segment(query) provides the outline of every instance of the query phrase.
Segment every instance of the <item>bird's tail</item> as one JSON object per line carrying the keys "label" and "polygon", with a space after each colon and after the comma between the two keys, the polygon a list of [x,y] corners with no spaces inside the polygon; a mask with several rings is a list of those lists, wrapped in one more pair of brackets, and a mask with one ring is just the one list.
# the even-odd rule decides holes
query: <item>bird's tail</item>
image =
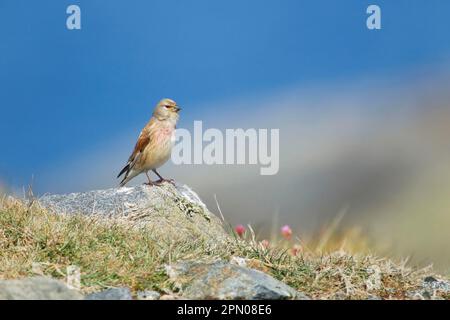
{"label": "bird's tail", "polygon": [[123,178],[120,183],[120,185],[121,187],[125,185],[130,179],[128,179],[129,174],[131,170],[129,162],[120,172],[117,177],[118,178],[124,174],[125,174]]}
{"label": "bird's tail", "polygon": [[128,163],[120,172],[117,177],[118,178],[125,173],[128,173],[130,168],[130,164]]}

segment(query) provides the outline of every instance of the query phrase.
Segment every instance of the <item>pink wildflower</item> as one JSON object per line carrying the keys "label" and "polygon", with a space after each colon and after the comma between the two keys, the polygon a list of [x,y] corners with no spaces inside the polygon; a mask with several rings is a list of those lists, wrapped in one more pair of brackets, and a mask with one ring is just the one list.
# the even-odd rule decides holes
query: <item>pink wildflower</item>
{"label": "pink wildflower", "polygon": [[283,237],[289,240],[290,239],[292,235],[292,231],[289,225],[286,225],[281,228],[281,233]]}
{"label": "pink wildflower", "polygon": [[239,226],[238,224],[235,228],[235,232],[239,235],[238,236],[242,237],[246,230],[244,226],[240,224]]}

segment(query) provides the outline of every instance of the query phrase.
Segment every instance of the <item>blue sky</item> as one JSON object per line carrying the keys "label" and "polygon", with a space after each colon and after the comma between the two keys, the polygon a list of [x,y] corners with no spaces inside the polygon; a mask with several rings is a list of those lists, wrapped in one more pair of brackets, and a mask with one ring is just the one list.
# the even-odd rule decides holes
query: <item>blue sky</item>
{"label": "blue sky", "polygon": [[[0,147],[0,179],[15,187],[29,183],[32,174],[39,179],[40,173],[57,163],[73,157],[79,152],[108,141],[131,128],[138,132],[149,117],[154,104],[162,97],[172,97],[185,108],[180,127],[214,111],[214,102],[244,96],[257,95],[293,85],[305,85],[344,81],[362,76],[381,75],[385,77],[448,60],[450,53],[448,14],[450,1],[427,0],[365,1],[360,0],[332,1],[317,0],[301,1],[144,1],[104,0],[66,1],[44,0],[38,1],[0,0]],[[369,31],[366,27],[366,9],[369,4],[378,4],[382,10],[382,31]],[[82,13],[82,30],[66,30],[66,7],[71,4],[80,5]],[[258,106],[254,105],[238,112],[257,112]]]}

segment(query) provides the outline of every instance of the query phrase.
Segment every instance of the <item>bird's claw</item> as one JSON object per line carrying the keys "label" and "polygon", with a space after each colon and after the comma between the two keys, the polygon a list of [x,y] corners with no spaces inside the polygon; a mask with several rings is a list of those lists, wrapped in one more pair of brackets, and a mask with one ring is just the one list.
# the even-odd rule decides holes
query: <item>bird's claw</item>
{"label": "bird's claw", "polygon": [[175,181],[172,179],[160,179],[156,181],[155,180],[154,184],[159,185],[160,185],[165,182],[167,182],[173,185],[175,185]]}

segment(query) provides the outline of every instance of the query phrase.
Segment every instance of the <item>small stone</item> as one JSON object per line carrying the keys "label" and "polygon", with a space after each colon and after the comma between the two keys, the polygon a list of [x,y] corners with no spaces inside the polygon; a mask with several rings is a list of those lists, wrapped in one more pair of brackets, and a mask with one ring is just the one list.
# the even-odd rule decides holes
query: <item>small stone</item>
{"label": "small stone", "polygon": [[146,291],[141,291],[137,292],[137,299],[140,300],[157,300],[159,299],[161,295],[157,292],[152,290],[144,290]]}
{"label": "small stone", "polygon": [[429,292],[425,290],[424,290],[421,295],[422,295],[422,297],[426,300],[430,300],[432,298],[432,294]]}
{"label": "small stone", "polygon": [[83,299],[83,295],[77,291],[69,288],[67,286],[64,282],[53,279],[52,278],[39,276],[30,278],[10,280],[0,280],[0,300],[79,300]]}
{"label": "small stone", "polygon": [[428,276],[424,278],[424,282],[429,283],[438,281],[437,279],[431,276]]}
{"label": "small stone", "polygon": [[204,263],[192,261],[187,261],[168,266],[166,266],[166,271],[176,288],[180,289],[181,294],[183,298],[192,299],[236,299],[257,300],[274,299],[272,300],[287,299],[309,299],[308,297],[285,284],[260,271],[229,263],[223,260],[210,263]]}
{"label": "small stone", "polygon": [[129,288],[121,287],[119,288],[111,288],[103,291],[90,294],[85,297],[86,300],[132,300],[132,296]]}

